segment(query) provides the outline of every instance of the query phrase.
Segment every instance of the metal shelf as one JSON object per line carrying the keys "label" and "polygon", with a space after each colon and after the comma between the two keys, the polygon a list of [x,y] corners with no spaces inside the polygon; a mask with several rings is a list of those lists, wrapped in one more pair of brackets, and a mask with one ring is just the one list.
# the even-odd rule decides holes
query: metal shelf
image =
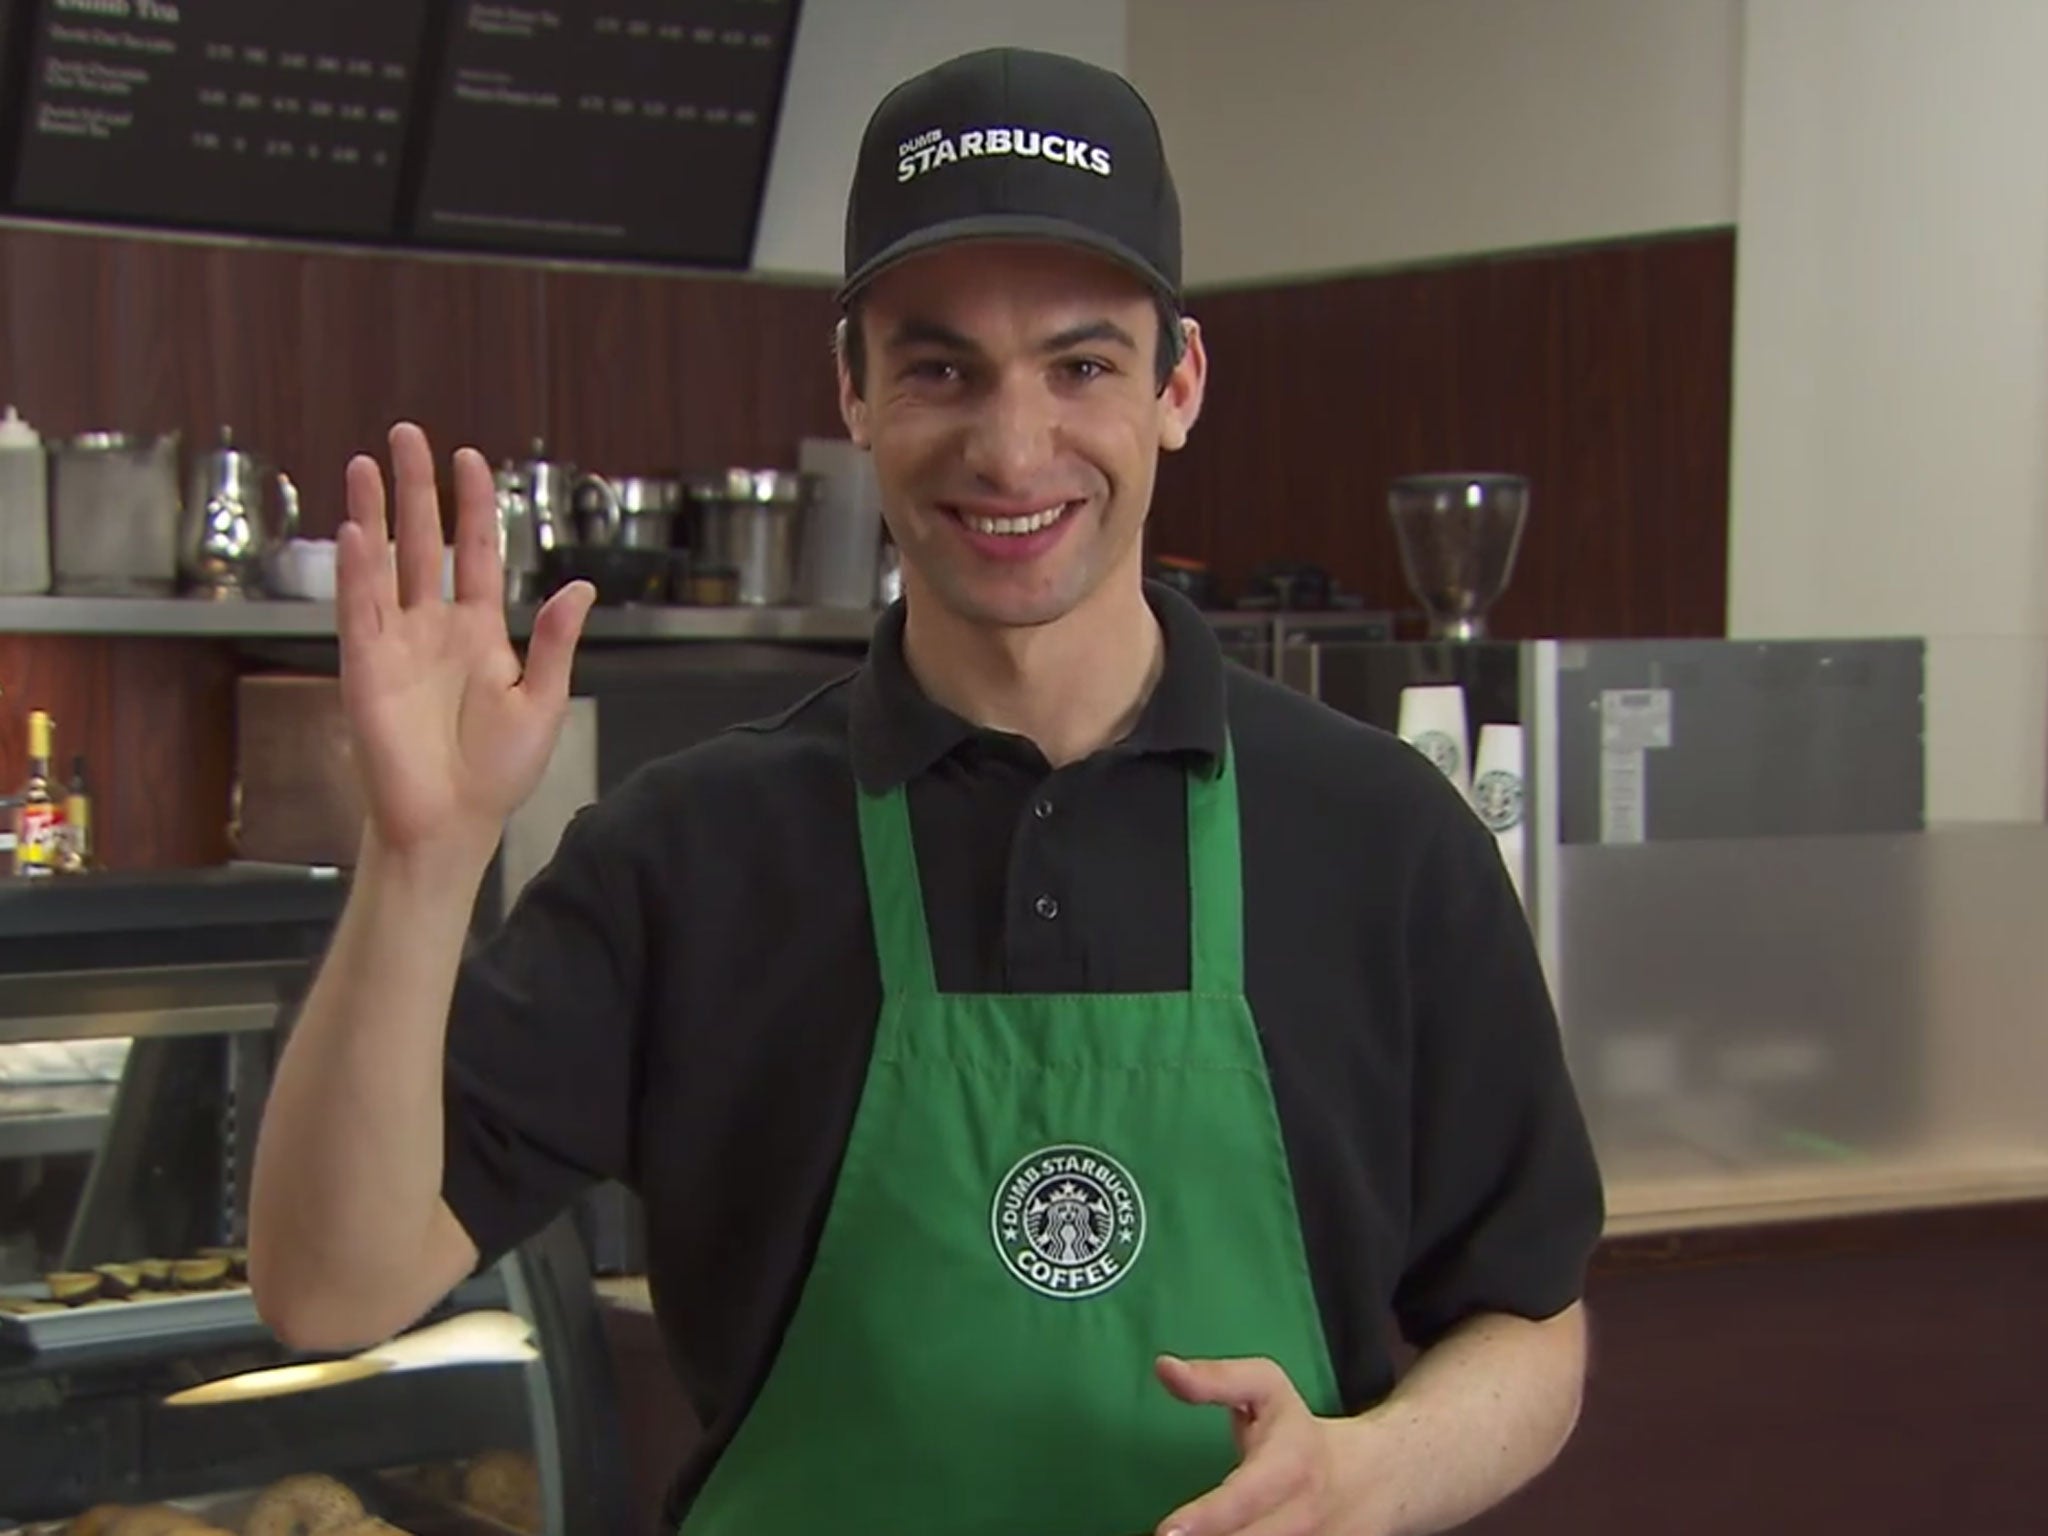
{"label": "metal shelf", "polygon": [[[333,603],[282,599],[211,600],[196,598],[17,596],[0,598],[0,633],[237,638],[334,638],[335,620]],[[878,610],[805,607],[598,606],[590,612],[584,635],[591,640],[689,640],[859,642],[868,639],[879,616]],[[529,635],[536,608],[528,606],[508,610],[508,628],[516,638]]]}
{"label": "metal shelf", "polygon": [[0,1043],[119,1037],[144,1038],[265,1032],[275,1028],[280,1009],[308,971],[305,961],[261,962],[0,975]]}
{"label": "metal shelf", "polygon": [[96,1153],[104,1136],[109,1112],[117,1089],[114,1083],[45,1084],[0,1086],[0,1158],[22,1158]]}

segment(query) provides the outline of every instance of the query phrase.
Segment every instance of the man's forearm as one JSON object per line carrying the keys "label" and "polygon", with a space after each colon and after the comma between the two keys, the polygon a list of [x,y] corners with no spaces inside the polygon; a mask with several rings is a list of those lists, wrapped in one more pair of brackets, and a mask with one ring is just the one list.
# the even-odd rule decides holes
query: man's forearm
{"label": "man's forearm", "polygon": [[310,1347],[348,1347],[372,1341],[407,1323],[457,1279],[474,1252],[441,1204],[442,1064],[448,1003],[484,858],[450,858],[421,865],[388,860],[368,840],[349,903],[284,1053],[265,1112],[252,1191],[250,1276],[264,1316],[291,1341]]}
{"label": "man's forearm", "polygon": [[[1576,1423],[1582,1395],[1587,1353],[1585,1312],[1577,1305],[1543,1323],[1491,1313],[1469,1319],[1420,1357],[1388,1400],[1356,1419],[1374,1444],[1369,1456],[1376,1476],[1391,1464],[1400,1467],[1390,1536],[1428,1536],[1455,1528],[1497,1504],[1545,1469],[1562,1449]],[[1399,1442],[1400,1452],[1390,1458],[1385,1447],[1389,1437]]]}

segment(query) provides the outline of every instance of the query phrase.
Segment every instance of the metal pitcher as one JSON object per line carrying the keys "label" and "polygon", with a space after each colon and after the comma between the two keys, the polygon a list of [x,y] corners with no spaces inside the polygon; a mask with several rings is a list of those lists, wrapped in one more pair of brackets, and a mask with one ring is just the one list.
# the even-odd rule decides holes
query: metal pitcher
{"label": "metal pitcher", "polygon": [[508,604],[532,603],[539,593],[542,547],[529,474],[515,463],[506,460],[494,475],[499,550],[504,578],[503,597]]}
{"label": "metal pitcher", "polygon": [[534,438],[528,459],[508,466],[501,490],[515,479],[531,523],[534,548],[538,553],[576,545],[577,541],[572,495],[580,473],[572,462],[548,459],[544,439]]}
{"label": "metal pitcher", "polygon": [[[298,491],[289,476],[266,466],[254,453],[235,447],[231,428],[222,427],[219,447],[193,456],[179,547],[179,571],[192,594],[216,598],[234,598],[262,594],[264,571],[277,550],[297,535],[300,507]],[[276,498],[275,513],[270,504],[273,490]]]}

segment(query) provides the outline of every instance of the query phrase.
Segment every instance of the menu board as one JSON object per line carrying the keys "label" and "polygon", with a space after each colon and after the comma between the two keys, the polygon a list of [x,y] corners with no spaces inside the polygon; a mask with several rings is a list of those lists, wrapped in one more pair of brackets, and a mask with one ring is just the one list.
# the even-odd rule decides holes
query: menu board
{"label": "menu board", "polygon": [[740,266],[748,260],[795,21],[796,0],[598,0],[547,6],[457,2],[450,6],[441,75],[411,232],[423,242]]}
{"label": "menu board", "polygon": [[392,234],[427,0],[39,0],[21,123],[13,203],[23,210],[132,221],[296,234],[387,238]]}

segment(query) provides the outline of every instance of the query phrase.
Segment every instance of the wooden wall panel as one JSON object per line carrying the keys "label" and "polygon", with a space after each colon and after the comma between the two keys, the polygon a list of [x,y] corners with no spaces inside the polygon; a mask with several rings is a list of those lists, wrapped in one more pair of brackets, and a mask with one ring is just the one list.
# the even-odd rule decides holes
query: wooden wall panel
{"label": "wooden wall panel", "polygon": [[11,795],[25,777],[26,714],[37,707],[53,715],[57,776],[68,781],[73,755],[83,752],[95,800],[96,857],[109,870],[148,870],[218,864],[229,856],[235,657],[232,647],[213,641],[0,634],[0,784]]}
{"label": "wooden wall panel", "polygon": [[677,473],[727,467],[794,467],[804,435],[841,435],[828,343],[835,310],[829,290],[817,287],[703,278],[581,272],[550,273],[545,286],[553,451],[589,469],[618,473]]}
{"label": "wooden wall panel", "polygon": [[[1162,468],[1153,548],[1207,556],[1230,585],[1268,559],[1312,559],[1379,603],[1407,607],[1384,511],[1385,482],[1395,473],[1441,467],[1513,468],[1534,476],[1534,514],[1515,581],[1495,617],[1500,634],[1716,634],[1723,623],[1734,236],[1723,233],[1196,297],[1214,361],[1208,408],[1190,447]],[[652,472],[795,463],[801,438],[839,433],[828,346],[833,307],[826,286],[139,238],[17,226],[0,228],[0,394],[46,433],[177,428],[202,446],[225,424],[297,478],[311,535],[330,534],[340,515],[343,464],[353,451],[378,451],[393,418],[420,419],[442,453],[469,442],[499,460],[545,437],[552,452],[598,470]],[[81,739],[106,784],[106,845],[124,868],[220,858],[231,723],[232,653],[217,645],[0,636],[0,784],[17,771],[25,709],[51,707],[66,753]]]}
{"label": "wooden wall panel", "polygon": [[0,232],[0,392],[49,437],[105,427],[144,433],[179,428],[189,450],[211,446],[222,426],[295,476],[311,533],[330,533],[340,515],[343,465],[353,451],[380,451],[388,423],[404,415],[423,420],[440,447],[471,441],[498,455],[513,453],[545,426],[546,389],[539,346],[542,286],[539,272],[507,266],[243,246],[216,246],[17,229]]}
{"label": "wooden wall panel", "polygon": [[1532,513],[1511,588],[1492,616],[1496,635],[1642,636],[1723,634],[1735,236],[1727,232],[1195,296],[1190,309],[1203,323],[1212,369],[1206,408],[1188,447],[1162,465],[1151,548],[1206,559],[1231,588],[1268,560],[1314,561],[1380,606],[1412,608],[1386,514],[1386,485],[1396,475],[1427,470],[1508,470],[1532,476]]}

